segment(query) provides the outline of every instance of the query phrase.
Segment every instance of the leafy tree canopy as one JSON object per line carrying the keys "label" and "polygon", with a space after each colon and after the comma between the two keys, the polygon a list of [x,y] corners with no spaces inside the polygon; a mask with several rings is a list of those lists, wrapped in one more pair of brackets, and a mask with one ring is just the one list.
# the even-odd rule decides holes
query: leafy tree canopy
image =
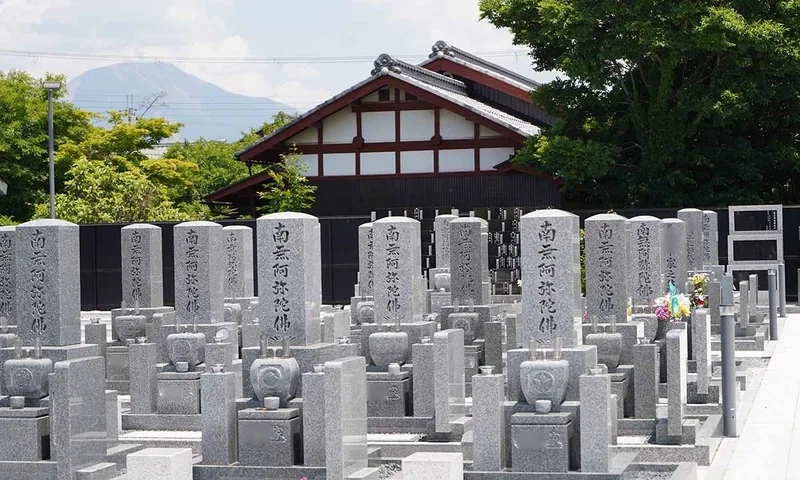
{"label": "leafy tree canopy", "polygon": [[301,161],[300,154],[291,153],[287,155],[281,155],[281,163],[272,167],[267,171],[272,183],[265,185],[265,190],[258,194],[263,204],[258,211],[265,214],[279,212],[304,212],[313,206],[315,199],[316,186],[310,184],[305,174],[305,166]]}
{"label": "leafy tree canopy", "polygon": [[800,2],[793,0],[690,0],[621,2],[608,0],[480,0],[481,15],[498,27],[511,29],[516,44],[528,46],[536,68],[541,71],[559,71],[566,75],[533,91],[533,100],[561,119],[539,136],[532,137],[516,158],[562,177],[570,199],[581,203],[636,207],[695,205],[709,206],[751,202],[798,202],[800,193],[796,185],[800,178]]}

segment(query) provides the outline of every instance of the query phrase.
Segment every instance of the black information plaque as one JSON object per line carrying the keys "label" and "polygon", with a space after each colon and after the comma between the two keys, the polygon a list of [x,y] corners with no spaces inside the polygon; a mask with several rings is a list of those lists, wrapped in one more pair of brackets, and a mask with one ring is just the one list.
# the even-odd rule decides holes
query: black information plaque
{"label": "black information plaque", "polygon": [[778,240],[772,239],[765,239],[763,240],[733,240],[733,259],[735,262],[758,261],[778,261]]}
{"label": "black information plaque", "polygon": [[738,211],[734,212],[734,230],[737,232],[760,231],[778,231],[778,210],[753,210],[751,211]]}

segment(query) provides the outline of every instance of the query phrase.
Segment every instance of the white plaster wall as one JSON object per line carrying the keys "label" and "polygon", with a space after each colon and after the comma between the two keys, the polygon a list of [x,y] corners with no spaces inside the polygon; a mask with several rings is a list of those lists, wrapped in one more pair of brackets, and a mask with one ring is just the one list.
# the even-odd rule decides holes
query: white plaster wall
{"label": "white plaster wall", "polygon": [[338,143],[351,143],[357,132],[356,121],[356,114],[352,112],[349,106],[331,115],[323,120],[323,142],[327,144]]}
{"label": "white plaster wall", "polygon": [[364,102],[378,102],[379,100],[379,96],[378,91],[376,91],[364,97],[362,97],[361,101]]}
{"label": "white plaster wall", "polygon": [[365,142],[391,142],[395,141],[395,112],[364,112],[362,115],[362,134]]}
{"label": "white plaster wall", "polygon": [[420,110],[418,111],[404,111],[400,112],[401,137],[401,141],[418,141],[423,140],[428,142],[434,134],[434,114],[433,110]]}
{"label": "white plaster wall", "polygon": [[395,152],[371,152],[367,153],[361,153],[360,160],[361,165],[360,172],[361,175],[370,175],[391,174],[395,174]]}
{"label": "white plaster wall", "polygon": [[306,166],[305,175],[309,177],[318,175],[318,154],[307,154],[305,155],[301,155],[300,159],[300,163]]}
{"label": "white plaster wall", "polygon": [[503,136],[501,134],[482,125],[480,127],[480,137],[483,138],[494,138]]}
{"label": "white plaster wall", "polygon": [[514,153],[514,147],[504,147],[502,148],[486,148],[480,149],[480,170],[491,170],[498,164],[509,159]]}
{"label": "white plaster wall", "polygon": [[441,135],[444,140],[457,139],[470,139],[474,138],[474,126],[473,122],[467,120],[463,117],[447,110],[440,110],[440,131]]}
{"label": "white plaster wall", "polygon": [[318,130],[313,127],[309,127],[284,142],[285,145],[290,146],[294,144],[300,145],[307,144],[318,144]]}
{"label": "white plaster wall", "polygon": [[474,149],[461,149],[457,150],[439,150],[439,172],[451,172],[474,171]]}
{"label": "white plaster wall", "polygon": [[355,153],[340,153],[336,154],[323,154],[323,172],[324,176],[355,175]]}
{"label": "white plaster wall", "polygon": [[401,152],[401,173],[426,173],[433,172],[433,151],[409,151],[405,152]]}

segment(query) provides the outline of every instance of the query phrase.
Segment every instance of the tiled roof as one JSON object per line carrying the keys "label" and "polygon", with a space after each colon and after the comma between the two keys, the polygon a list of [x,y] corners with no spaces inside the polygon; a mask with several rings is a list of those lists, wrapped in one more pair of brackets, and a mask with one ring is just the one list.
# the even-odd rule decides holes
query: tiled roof
{"label": "tiled roof", "polygon": [[512,85],[518,88],[529,91],[538,88],[541,84],[533,80],[518,74],[496,64],[487,61],[449,44],[443,40],[439,40],[432,47],[432,52],[429,56],[429,59],[420,64],[420,68],[438,58],[447,58],[452,61],[469,67]]}

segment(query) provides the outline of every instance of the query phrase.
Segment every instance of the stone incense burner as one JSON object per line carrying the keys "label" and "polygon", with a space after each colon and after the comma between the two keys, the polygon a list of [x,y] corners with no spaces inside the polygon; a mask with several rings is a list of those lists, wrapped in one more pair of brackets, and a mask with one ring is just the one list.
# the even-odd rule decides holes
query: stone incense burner
{"label": "stone incense burner", "polygon": [[8,394],[12,397],[23,397],[27,399],[41,399],[49,395],[48,380],[49,374],[53,372],[53,363],[50,359],[41,357],[41,338],[37,336],[34,344],[33,356],[26,358],[22,347],[21,339],[16,339],[15,350],[15,358],[6,361],[3,367],[4,380]]}
{"label": "stone incense burner", "polygon": [[388,368],[389,364],[396,363],[400,365],[405,363],[408,355],[409,347],[409,338],[407,333],[400,331],[400,320],[398,316],[395,322],[393,331],[389,330],[389,326],[386,326],[387,331],[374,333],[370,335],[368,341],[370,354],[373,364],[380,368],[384,369]]}
{"label": "stone incense burner", "polygon": [[287,407],[290,400],[294,399],[300,382],[300,368],[296,359],[291,357],[290,340],[287,336],[282,338],[282,357],[270,357],[270,351],[267,345],[267,338],[262,336],[261,341],[261,356],[252,363],[250,370],[250,381],[257,398],[263,402],[265,398],[276,397],[280,399],[280,406]]}
{"label": "stone incense burner", "polygon": [[134,307],[134,311],[132,315],[127,315],[127,308],[123,305],[122,309],[124,314],[116,317],[113,326],[115,336],[120,343],[125,344],[135,342],[135,339],[146,335],[146,317],[139,314],[139,303],[137,299]]}
{"label": "stone incense burner", "polygon": [[594,345],[597,349],[597,362],[606,365],[610,371],[614,371],[618,367],[622,348],[622,335],[616,331],[616,317],[612,315],[610,319],[610,332],[599,332],[598,327],[597,316],[592,318],[592,333],[588,334],[584,340],[584,345]]}
{"label": "stone incense burner", "polygon": [[554,342],[553,355],[551,359],[546,359],[546,352],[542,352],[542,358],[538,360],[535,340],[530,342],[529,351],[529,360],[523,362],[520,366],[520,379],[522,391],[528,403],[535,406],[538,413],[549,413],[554,405],[558,406],[564,402],[569,378],[569,363],[561,358],[561,337],[555,337]]}
{"label": "stone incense burner", "polygon": [[197,320],[195,317],[193,332],[181,331],[181,327],[176,318],[176,333],[169,334],[167,337],[167,343],[169,358],[172,364],[180,371],[179,364],[188,364],[188,371],[195,371],[196,367],[204,361],[205,343],[205,334],[197,332]]}

